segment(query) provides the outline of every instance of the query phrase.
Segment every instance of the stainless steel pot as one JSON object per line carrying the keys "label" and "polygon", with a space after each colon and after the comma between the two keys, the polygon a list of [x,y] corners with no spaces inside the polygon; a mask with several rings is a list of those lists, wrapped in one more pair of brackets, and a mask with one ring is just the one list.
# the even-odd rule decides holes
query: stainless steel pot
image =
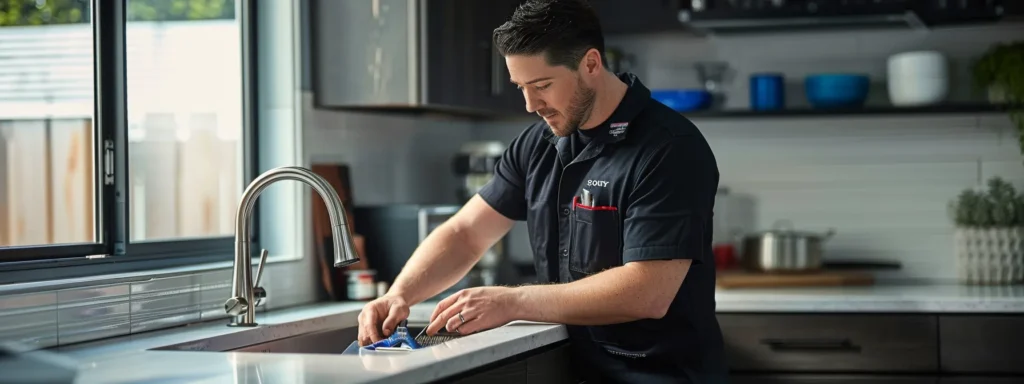
{"label": "stainless steel pot", "polygon": [[835,233],[835,229],[830,229],[823,234],[794,230],[791,222],[782,219],[774,225],[772,230],[746,236],[744,240],[743,255],[743,263],[746,268],[754,270],[770,272],[800,272],[817,270],[822,267],[823,243]]}

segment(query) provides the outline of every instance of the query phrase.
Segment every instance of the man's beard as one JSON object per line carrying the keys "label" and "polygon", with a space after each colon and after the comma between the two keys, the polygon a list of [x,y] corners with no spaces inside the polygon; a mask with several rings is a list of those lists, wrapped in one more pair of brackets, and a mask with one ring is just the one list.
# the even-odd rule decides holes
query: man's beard
{"label": "man's beard", "polygon": [[[581,125],[590,117],[596,96],[596,92],[591,88],[587,88],[580,78],[578,82],[578,87],[571,100],[566,115],[568,118],[559,126],[551,126],[552,132],[559,137],[566,137],[577,131]],[[541,111],[542,116],[550,114],[550,112]]]}

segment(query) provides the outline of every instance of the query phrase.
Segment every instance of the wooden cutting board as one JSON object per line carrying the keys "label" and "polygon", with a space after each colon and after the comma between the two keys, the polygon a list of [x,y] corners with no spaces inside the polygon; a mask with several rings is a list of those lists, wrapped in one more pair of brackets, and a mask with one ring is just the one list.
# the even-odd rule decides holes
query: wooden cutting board
{"label": "wooden cutting board", "polygon": [[739,271],[718,272],[715,285],[719,288],[759,288],[782,287],[803,287],[854,286],[860,286],[871,285],[875,282],[872,274],[863,272],[829,272],[825,271],[804,273],[767,273]]}

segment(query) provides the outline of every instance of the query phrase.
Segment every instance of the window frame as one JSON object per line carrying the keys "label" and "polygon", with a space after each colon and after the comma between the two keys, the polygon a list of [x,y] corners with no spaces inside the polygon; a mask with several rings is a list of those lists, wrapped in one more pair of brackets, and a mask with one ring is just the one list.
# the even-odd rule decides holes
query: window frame
{"label": "window frame", "polygon": [[[94,105],[94,212],[96,243],[56,244],[0,247],[0,284],[102,275],[233,260],[235,235],[195,239],[173,239],[137,242],[130,242],[130,196],[127,192],[129,183],[127,101],[126,26],[127,0],[91,0],[93,41]],[[254,179],[258,170],[258,109],[257,43],[256,0],[235,0],[237,16],[241,28],[242,76],[242,189]],[[259,207],[253,213],[251,249],[258,251]],[[104,168],[111,164],[114,171],[112,181]]]}

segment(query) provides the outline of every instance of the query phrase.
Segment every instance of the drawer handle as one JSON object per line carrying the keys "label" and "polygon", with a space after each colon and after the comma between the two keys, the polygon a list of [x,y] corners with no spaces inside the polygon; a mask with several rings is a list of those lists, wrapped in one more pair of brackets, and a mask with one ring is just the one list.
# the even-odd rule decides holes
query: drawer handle
{"label": "drawer handle", "polygon": [[849,339],[791,339],[787,340],[781,339],[762,339],[761,343],[769,346],[773,351],[782,352],[801,352],[805,351],[826,352],[830,351],[835,352],[861,352],[861,347],[852,343]]}

